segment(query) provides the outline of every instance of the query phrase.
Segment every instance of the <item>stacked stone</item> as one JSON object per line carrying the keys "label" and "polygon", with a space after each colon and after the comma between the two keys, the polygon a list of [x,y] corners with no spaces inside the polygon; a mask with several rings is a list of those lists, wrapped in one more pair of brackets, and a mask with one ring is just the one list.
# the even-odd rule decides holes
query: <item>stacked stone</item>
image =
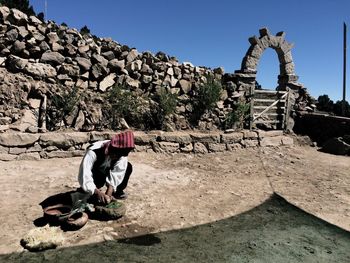
{"label": "stacked stone", "polygon": [[[158,131],[146,133],[142,132],[135,132],[135,152],[142,152],[173,153],[187,153],[204,154],[214,152],[232,151],[243,148],[254,147],[267,147],[288,146],[293,145],[293,138],[284,135],[282,131],[272,131],[268,132],[260,131],[251,131],[245,130],[240,132],[225,133],[221,132],[206,133],[192,132],[162,132]],[[91,132],[87,133],[81,132],[49,133],[40,134],[20,133],[4,133],[0,134],[0,161],[23,160],[35,160],[51,158],[68,158],[78,156],[83,156],[87,147],[93,142],[100,140],[110,139],[116,132]]]}
{"label": "stacked stone", "polygon": [[[179,63],[175,57],[171,57],[161,52],[154,55],[149,52],[140,53],[135,49],[118,43],[108,38],[98,38],[89,34],[82,35],[75,29],[68,28],[63,25],[57,25],[51,21],[45,23],[33,16],[28,16],[20,11],[2,6],[0,10],[0,65],[13,73],[22,73],[31,80],[44,82],[38,93],[45,93],[43,86],[60,84],[64,87],[76,87],[94,92],[105,92],[115,84],[124,84],[132,90],[141,93],[154,93],[165,87],[171,92],[179,94],[179,104],[177,108],[178,114],[183,116],[191,111],[192,107],[187,104],[195,89],[204,82],[206,75],[211,75],[221,80],[224,73],[222,69],[213,70],[203,67],[195,67],[190,62]],[[43,99],[41,95],[36,99]],[[209,123],[212,117],[208,116]],[[219,111],[224,107],[220,106]],[[219,106],[224,104],[220,102]]]}
{"label": "stacked stone", "polygon": [[52,22],[44,23],[33,16],[29,17],[20,11],[2,6],[0,10],[1,28],[1,66],[5,63],[11,71],[24,73],[32,76],[36,79],[44,79],[53,83],[59,82],[66,86],[71,86],[75,85],[81,88],[90,88],[104,92],[115,83],[126,84],[130,87],[136,89],[140,88],[146,90],[164,86],[174,89],[173,92],[187,94],[203,74],[209,73],[208,69],[201,67],[195,67],[190,63],[178,63],[177,59],[160,52],[154,56],[149,52],[140,53],[135,49],[118,43],[107,38],[97,38],[88,34],[82,35],[75,29],[70,29],[63,25],[59,26]]}
{"label": "stacked stone", "polygon": [[250,90],[255,86],[256,67],[262,53],[268,47],[276,49],[281,65],[281,74],[279,78],[280,89],[294,88],[303,93],[296,96],[297,108],[302,110],[310,108],[309,97],[304,87],[297,83],[298,78],[295,74],[290,50],[293,46],[285,41],[283,32],[273,36],[265,29],[260,29],[260,38],[254,37],[250,39],[251,47],[243,60],[241,70],[231,74],[225,74],[223,68],[211,69],[204,67],[197,67],[188,62],[179,63],[177,59],[161,52],[154,55],[149,52],[141,52],[107,38],[98,38],[89,34],[82,34],[78,31],[63,25],[58,25],[51,21],[44,23],[34,16],[28,16],[20,11],[0,6],[0,75],[2,79],[0,86],[0,132],[15,126],[16,130],[34,132],[44,129],[46,103],[51,94],[75,87],[79,87],[88,98],[85,102],[80,101],[79,108],[72,112],[67,123],[77,130],[94,130],[102,118],[101,106],[104,102],[100,94],[107,92],[114,84],[125,85],[137,95],[145,95],[149,97],[163,89],[178,94],[178,102],[175,113],[167,126],[170,130],[190,128],[188,119],[193,109],[193,99],[199,86],[205,82],[207,74],[213,76],[223,85],[222,95],[214,110],[205,113],[199,122],[198,128],[202,130],[212,130],[222,128],[223,121],[232,110],[233,105],[240,102],[246,103],[250,96]]}

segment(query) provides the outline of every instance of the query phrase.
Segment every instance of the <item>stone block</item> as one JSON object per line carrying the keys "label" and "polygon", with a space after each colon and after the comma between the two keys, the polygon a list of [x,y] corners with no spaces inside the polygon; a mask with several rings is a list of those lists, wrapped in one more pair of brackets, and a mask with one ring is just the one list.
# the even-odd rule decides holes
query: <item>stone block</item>
{"label": "stone block", "polygon": [[0,134],[0,145],[13,147],[20,146],[28,146],[32,145],[37,141],[39,140],[40,135],[38,134],[17,133],[16,133],[2,133],[4,134]]}
{"label": "stone block", "polygon": [[278,130],[266,131],[259,130],[258,133],[258,137],[261,139],[266,137],[270,137],[281,136],[283,135],[283,131],[282,130]]}
{"label": "stone block", "polygon": [[235,133],[221,134],[221,142],[224,143],[236,143],[240,142],[243,138],[243,133],[241,132],[233,132]]}
{"label": "stone block", "polygon": [[12,119],[9,117],[0,117],[0,125],[6,125],[10,124]]}
{"label": "stone block", "polygon": [[253,57],[257,59],[261,59],[260,58],[263,52],[263,50],[260,46],[256,44],[257,45],[254,45],[249,54],[252,58]]}
{"label": "stone block", "polygon": [[30,147],[25,151],[28,153],[34,152],[38,152],[42,151],[42,149],[40,145],[38,144],[40,143],[35,143],[34,146]]}
{"label": "stone block", "polygon": [[7,123],[6,125],[0,125],[0,133],[4,132],[10,129],[10,127]]}
{"label": "stone block", "polygon": [[288,63],[284,64],[285,63],[280,64],[280,73],[283,75],[291,75],[295,74],[295,67],[293,62]]}
{"label": "stone block", "polygon": [[157,134],[150,134],[142,132],[134,132],[134,138],[135,144],[140,145],[150,145],[151,142],[156,141],[157,137]]}
{"label": "stone block", "polygon": [[227,147],[226,148],[226,144],[220,143],[208,143],[208,151],[211,152],[222,152],[226,151]]}
{"label": "stone block", "polygon": [[260,146],[264,147],[269,146],[277,146],[281,145],[282,141],[282,140],[281,136],[276,136],[274,137],[266,137],[261,139],[263,140],[260,140]]}
{"label": "stone block", "polygon": [[80,150],[77,150],[73,151],[54,151],[46,153],[46,158],[70,158],[80,156],[84,156],[85,152],[86,151]]}
{"label": "stone block", "polygon": [[137,152],[146,152],[153,151],[152,147],[150,146],[152,145],[135,145],[135,147],[134,151]]}
{"label": "stone block", "polygon": [[193,142],[210,143],[219,143],[220,141],[220,134],[218,133],[194,133],[190,132],[189,134],[191,137]]}
{"label": "stone block", "polygon": [[11,154],[18,155],[22,153],[25,153],[26,152],[26,148],[24,147],[13,147],[9,148],[9,153]]}
{"label": "stone block", "polygon": [[180,148],[180,151],[185,153],[189,153],[193,152],[193,150],[194,148],[192,143],[190,143],[186,145],[185,146]]}
{"label": "stone block", "polygon": [[253,131],[245,130],[243,132],[243,138],[246,139],[257,139],[258,137],[258,133]]}
{"label": "stone block", "polygon": [[96,132],[94,131],[90,133],[90,137],[89,140],[90,142],[94,142],[102,140],[109,140],[117,133],[113,131]]}
{"label": "stone block", "polygon": [[204,144],[200,142],[195,142],[194,145],[193,152],[196,153],[203,154],[208,153],[208,150]]}
{"label": "stone block", "polygon": [[172,153],[179,152],[180,147],[179,143],[167,142],[152,142],[152,147],[154,151],[155,152],[168,153]]}
{"label": "stone block", "polygon": [[227,146],[227,150],[229,151],[233,151],[238,149],[242,149],[243,145],[242,147],[242,144],[238,143],[229,143],[225,146]]}
{"label": "stone block", "polygon": [[168,132],[163,134],[158,137],[161,141],[174,142],[181,144],[187,144],[192,142],[192,139],[190,135],[186,133],[178,132]]}
{"label": "stone block", "polygon": [[0,161],[11,161],[16,159],[17,157],[17,155],[8,154],[4,153],[0,153]]}
{"label": "stone block", "polygon": [[244,140],[242,143],[244,146],[248,148],[249,147],[255,147],[259,146],[259,142],[258,140],[254,140],[246,139],[248,140]]}
{"label": "stone block", "polygon": [[8,147],[4,147],[0,145],[0,154],[8,154],[9,152],[9,148]]}
{"label": "stone block", "polygon": [[34,152],[30,153],[23,153],[17,156],[16,160],[40,160],[41,158],[40,154],[37,152]]}
{"label": "stone block", "polygon": [[68,149],[68,148],[77,144],[82,144],[88,142],[90,138],[90,134],[89,133],[79,132],[73,132],[69,133],[47,133],[40,136],[40,142],[39,140],[40,145],[45,146],[55,146],[59,148]]}
{"label": "stone block", "polygon": [[282,145],[286,145],[291,146],[289,145],[294,145],[294,141],[293,138],[285,136],[283,136],[281,137],[282,143]]}

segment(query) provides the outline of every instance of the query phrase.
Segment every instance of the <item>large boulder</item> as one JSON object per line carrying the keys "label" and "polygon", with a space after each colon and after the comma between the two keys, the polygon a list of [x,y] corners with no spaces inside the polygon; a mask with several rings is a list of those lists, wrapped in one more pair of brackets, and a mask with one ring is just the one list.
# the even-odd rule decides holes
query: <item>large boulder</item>
{"label": "large boulder", "polygon": [[338,137],[336,138],[332,138],[327,141],[326,142],[323,146],[322,149],[323,152],[329,153],[337,155],[350,155],[350,144],[346,143],[342,137]]}
{"label": "large boulder", "polygon": [[53,78],[57,76],[57,73],[55,68],[48,64],[40,63],[28,63],[24,69],[23,71],[35,77],[44,78]]}
{"label": "large boulder", "polygon": [[89,61],[91,60],[86,58],[80,57],[76,57],[75,59],[80,67],[85,71],[89,71],[92,65],[91,61]]}
{"label": "large boulder", "polygon": [[44,63],[49,63],[55,65],[59,65],[63,63],[65,59],[65,57],[59,53],[58,52],[54,52],[48,51],[44,53],[43,54],[40,61]]}

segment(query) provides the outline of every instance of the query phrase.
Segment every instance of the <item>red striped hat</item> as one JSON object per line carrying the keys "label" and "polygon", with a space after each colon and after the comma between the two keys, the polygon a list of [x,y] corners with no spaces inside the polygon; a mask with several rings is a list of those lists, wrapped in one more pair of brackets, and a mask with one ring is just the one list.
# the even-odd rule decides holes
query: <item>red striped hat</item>
{"label": "red striped hat", "polygon": [[111,147],[121,149],[127,148],[132,149],[130,148],[135,148],[134,141],[134,135],[132,131],[127,131],[117,134],[111,139],[110,144]]}

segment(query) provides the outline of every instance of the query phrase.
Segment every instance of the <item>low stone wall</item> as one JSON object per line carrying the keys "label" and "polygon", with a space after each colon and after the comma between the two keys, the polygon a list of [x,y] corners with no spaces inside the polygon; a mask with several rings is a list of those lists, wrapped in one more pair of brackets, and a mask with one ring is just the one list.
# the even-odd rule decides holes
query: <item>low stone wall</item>
{"label": "low stone wall", "polygon": [[321,146],[328,140],[335,137],[342,137],[345,135],[350,135],[350,118],[341,117],[324,115],[325,114],[308,113],[310,114],[301,114],[296,120],[294,130],[297,134],[307,135],[314,141]]}
{"label": "low stone wall", "polygon": [[[282,131],[246,131],[227,133],[217,132],[209,133],[187,132],[167,132],[157,131],[145,133],[143,132],[135,132],[135,152],[146,152],[150,151],[162,153],[188,153],[203,154],[213,152],[218,152],[231,151],[245,147],[293,145],[293,139],[284,135]],[[65,132],[59,133],[54,133],[31,134],[27,133],[4,133],[0,134],[0,161],[23,160],[36,160],[50,158],[68,158],[78,156],[83,156],[87,147],[93,142],[100,140],[110,139],[116,132]]]}

